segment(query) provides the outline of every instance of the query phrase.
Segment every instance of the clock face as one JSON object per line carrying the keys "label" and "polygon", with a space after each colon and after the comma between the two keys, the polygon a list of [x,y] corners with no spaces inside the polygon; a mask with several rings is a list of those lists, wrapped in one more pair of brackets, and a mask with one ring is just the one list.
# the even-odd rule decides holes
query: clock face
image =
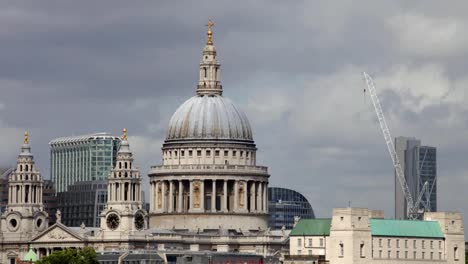
{"label": "clock face", "polygon": [[144,217],[141,213],[137,213],[134,220],[135,226],[137,230],[140,230],[144,228],[145,220],[144,222]]}
{"label": "clock face", "polygon": [[112,213],[108,215],[107,220],[107,225],[111,230],[115,230],[119,225],[120,223],[120,219],[118,215],[114,213]]}

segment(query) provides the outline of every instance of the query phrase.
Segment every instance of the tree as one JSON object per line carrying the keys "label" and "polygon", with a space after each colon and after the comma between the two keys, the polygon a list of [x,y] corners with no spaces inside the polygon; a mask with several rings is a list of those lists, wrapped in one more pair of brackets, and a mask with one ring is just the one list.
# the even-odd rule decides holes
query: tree
{"label": "tree", "polygon": [[51,254],[41,259],[37,264],[61,264],[65,263],[74,264],[98,264],[96,253],[94,249],[90,247],[85,248],[80,250],[72,249],[65,249],[61,251],[55,251]]}

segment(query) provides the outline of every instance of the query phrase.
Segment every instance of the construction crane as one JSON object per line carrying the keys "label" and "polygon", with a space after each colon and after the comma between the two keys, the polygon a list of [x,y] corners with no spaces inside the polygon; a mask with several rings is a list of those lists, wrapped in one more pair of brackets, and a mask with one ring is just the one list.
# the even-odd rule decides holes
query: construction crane
{"label": "construction crane", "polygon": [[[406,214],[409,219],[418,219],[423,212],[419,209],[419,204],[421,203],[422,197],[423,192],[421,192],[415,203],[405,178],[404,173],[402,169],[401,164],[396,153],[391,134],[386,122],[380,102],[374,85],[373,80],[366,72],[363,72],[363,75],[378,119],[380,126],[382,132],[390,155],[393,163],[397,178],[400,184],[404,194],[407,204],[407,210]],[[428,187],[427,181],[422,188],[426,190]],[[366,92],[366,89],[363,90]]]}

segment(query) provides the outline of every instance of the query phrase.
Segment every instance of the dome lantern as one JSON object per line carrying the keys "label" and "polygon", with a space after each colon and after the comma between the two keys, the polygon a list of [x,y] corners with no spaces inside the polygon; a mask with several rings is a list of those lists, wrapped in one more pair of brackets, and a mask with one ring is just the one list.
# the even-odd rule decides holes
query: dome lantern
{"label": "dome lantern", "polygon": [[200,63],[200,67],[199,82],[197,86],[197,94],[200,96],[208,95],[206,96],[222,95],[222,86],[220,81],[219,74],[220,64],[217,63],[216,56],[216,50],[213,44],[212,33],[212,28],[214,24],[210,19],[208,23],[207,39],[207,43],[203,51],[202,59]]}

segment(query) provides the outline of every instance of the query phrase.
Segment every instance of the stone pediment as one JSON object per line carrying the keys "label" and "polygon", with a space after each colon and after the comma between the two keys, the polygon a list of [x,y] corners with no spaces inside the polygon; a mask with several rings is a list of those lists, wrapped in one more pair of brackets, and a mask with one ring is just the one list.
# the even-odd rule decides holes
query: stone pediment
{"label": "stone pediment", "polygon": [[83,237],[80,236],[65,226],[65,225],[57,223],[50,227],[49,228],[32,239],[31,242],[43,242],[47,243],[56,242],[80,242],[84,240]]}

